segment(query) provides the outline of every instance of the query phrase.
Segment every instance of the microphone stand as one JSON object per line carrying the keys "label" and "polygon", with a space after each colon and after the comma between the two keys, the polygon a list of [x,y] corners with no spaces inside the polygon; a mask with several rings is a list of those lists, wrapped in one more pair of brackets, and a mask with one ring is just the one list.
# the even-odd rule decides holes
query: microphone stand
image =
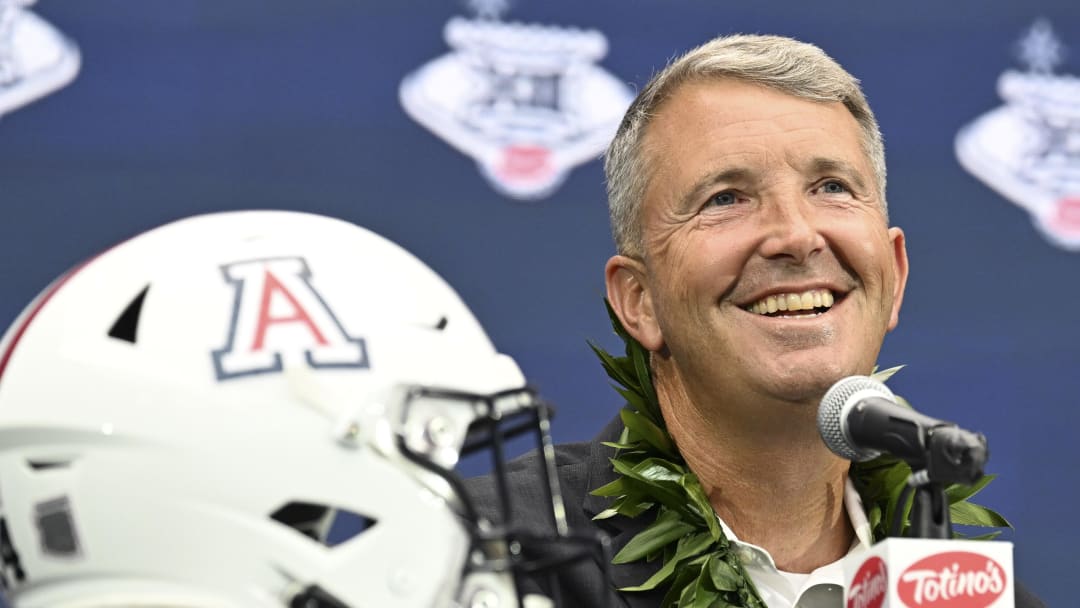
{"label": "microphone stand", "polygon": [[[946,499],[943,484],[935,482],[929,482],[915,488],[915,492],[911,515],[911,526],[909,530],[909,536],[916,538],[939,539],[951,539],[953,535],[948,503]],[[918,474],[913,474],[913,478]]]}

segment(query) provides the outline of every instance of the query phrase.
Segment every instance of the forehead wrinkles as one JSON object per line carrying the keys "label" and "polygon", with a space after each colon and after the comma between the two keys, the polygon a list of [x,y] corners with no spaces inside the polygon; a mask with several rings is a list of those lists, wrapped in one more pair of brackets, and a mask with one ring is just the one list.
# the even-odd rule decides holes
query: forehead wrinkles
{"label": "forehead wrinkles", "polygon": [[[733,182],[766,189],[789,176],[806,173],[812,157],[832,157],[842,161],[848,156],[848,139],[859,159],[847,159],[861,166],[870,164],[862,147],[857,122],[841,104],[809,101],[744,83],[719,81],[715,82],[687,83],[679,87],[653,110],[653,118],[644,129],[638,147],[641,175],[640,196],[636,216],[642,256],[662,243],[665,236],[695,213],[710,187]],[[734,86],[740,94],[731,95],[728,86]]]}

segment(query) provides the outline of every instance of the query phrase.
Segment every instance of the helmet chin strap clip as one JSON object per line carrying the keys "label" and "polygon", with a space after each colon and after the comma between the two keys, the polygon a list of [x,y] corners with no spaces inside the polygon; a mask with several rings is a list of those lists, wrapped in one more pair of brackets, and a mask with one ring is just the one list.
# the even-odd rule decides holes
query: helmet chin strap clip
{"label": "helmet chin strap clip", "polygon": [[348,606],[335,598],[317,585],[309,585],[291,598],[288,604],[289,608],[349,608]]}

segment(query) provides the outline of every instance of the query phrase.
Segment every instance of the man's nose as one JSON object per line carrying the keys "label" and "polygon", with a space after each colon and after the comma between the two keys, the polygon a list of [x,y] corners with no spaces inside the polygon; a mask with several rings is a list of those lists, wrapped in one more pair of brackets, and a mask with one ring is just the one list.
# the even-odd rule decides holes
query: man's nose
{"label": "man's nose", "polygon": [[800,199],[789,199],[782,201],[777,201],[767,207],[763,219],[764,237],[759,248],[762,256],[769,259],[785,259],[798,264],[805,263],[814,253],[822,250],[827,246],[825,238],[820,230],[820,218],[810,202]]}

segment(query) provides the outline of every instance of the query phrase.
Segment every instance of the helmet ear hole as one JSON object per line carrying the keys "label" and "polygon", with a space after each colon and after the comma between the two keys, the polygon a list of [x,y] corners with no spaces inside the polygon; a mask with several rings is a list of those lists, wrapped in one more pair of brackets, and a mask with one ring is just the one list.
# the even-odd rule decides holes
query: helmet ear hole
{"label": "helmet ear hole", "polygon": [[141,313],[141,309],[150,285],[148,283],[135,297],[127,306],[114,323],[108,333],[110,337],[129,342],[133,344],[136,343],[138,323]]}
{"label": "helmet ear hole", "polygon": [[273,512],[270,517],[321,544],[327,547],[332,547],[342,544],[370,528],[375,524],[375,520],[354,512],[314,503],[295,501],[286,504]]}

